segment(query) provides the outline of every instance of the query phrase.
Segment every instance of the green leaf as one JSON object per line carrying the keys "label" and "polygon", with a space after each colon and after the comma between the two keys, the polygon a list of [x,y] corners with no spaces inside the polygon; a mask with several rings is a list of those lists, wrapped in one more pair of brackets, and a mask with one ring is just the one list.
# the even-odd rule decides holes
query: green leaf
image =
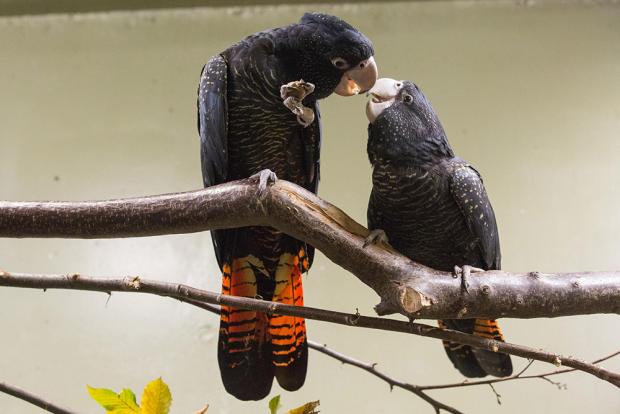
{"label": "green leaf", "polygon": [[316,414],[319,412],[314,410],[319,406],[320,401],[312,401],[314,402],[309,402],[297,408],[289,410],[286,414]]}
{"label": "green leaf", "polygon": [[277,411],[280,407],[280,395],[277,395],[270,400],[269,403],[270,414],[277,414]]}
{"label": "green leaf", "polygon": [[130,407],[135,410],[136,414],[140,412],[140,408],[137,404],[136,401],[136,397],[132,390],[126,388],[124,389],[123,389],[119,395],[120,400],[127,404],[128,407]]}
{"label": "green leaf", "polygon": [[169,388],[161,378],[151,381],[145,388],[141,400],[141,414],[168,414],[172,401],[172,397]]}
{"label": "green leaf", "polygon": [[124,389],[120,395],[111,390],[102,388],[95,388],[87,386],[90,396],[104,408],[105,408],[107,414],[135,414],[140,412],[135,400],[135,396],[132,391],[128,389]]}

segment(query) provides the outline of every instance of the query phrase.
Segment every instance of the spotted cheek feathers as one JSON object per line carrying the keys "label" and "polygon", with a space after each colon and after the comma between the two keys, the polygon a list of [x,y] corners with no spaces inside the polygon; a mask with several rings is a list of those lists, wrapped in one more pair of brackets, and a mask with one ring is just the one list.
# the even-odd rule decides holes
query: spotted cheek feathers
{"label": "spotted cheek feathers", "polygon": [[336,69],[328,59],[317,58],[317,56],[312,56],[308,55],[300,58],[299,67],[298,71],[304,81],[309,82],[315,85],[315,89],[311,97],[318,100],[325,98],[333,93],[339,82],[342,76],[342,71]]}
{"label": "spotted cheek feathers", "polygon": [[415,127],[410,119],[407,119],[399,109],[400,104],[396,103],[384,110],[374,123],[369,125],[368,154],[372,164],[375,160],[396,161],[401,161],[415,158],[416,150],[414,139],[411,132]]}

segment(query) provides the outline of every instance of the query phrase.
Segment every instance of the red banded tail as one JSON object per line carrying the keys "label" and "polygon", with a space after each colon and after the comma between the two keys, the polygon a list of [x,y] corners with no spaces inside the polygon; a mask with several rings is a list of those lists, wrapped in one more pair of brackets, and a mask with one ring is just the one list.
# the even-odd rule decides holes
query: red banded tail
{"label": "red banded tail", "polygon": [[[307,364],[307,347],[305,322],[303,318],[292,317],[281,315],[267,315],[263,313],[222,306],[218,350],[218,359],[223,382],[227,391],[241,400],[260,400],[269,394],[274,375],[283,388],[294,391],[304,384]],[[265,285],[273,287],[272,301],[299,306],[303,306],[303,292],[301,278],[302,271],[307,270],[308,262],[305,252],[302,248],[296,255],[286,253],[281,255],[273,275],[268,272],[261,260],[251,255],[233,259],[230,266],[227,262],[222,268],[222,294],[250,297],[261,297],[266,300],[270,299],[265,291]],[[259,284],[256,277],[268,280]]]}
{"label": "red banded tail", "polygon": [[[269,336],[272,347],[272,362],[275,367],[275,374],[279,383],[283,388],[291,391],[299,389],[305,381],[307,362],[307,344],[305,320],[302,318],[275,314],[270,317],[269,330]],[[304,269],[304,263],[308,261],[302,248],[296,255],[286,253],[281,256],[275,272],[275,287],[272,301],[297,306],[303,306],[303,293],[301,276]]]}

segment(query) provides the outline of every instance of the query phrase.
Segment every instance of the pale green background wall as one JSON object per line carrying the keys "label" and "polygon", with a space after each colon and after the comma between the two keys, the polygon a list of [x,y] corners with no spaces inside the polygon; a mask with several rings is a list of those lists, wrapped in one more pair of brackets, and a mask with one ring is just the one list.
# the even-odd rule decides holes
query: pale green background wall
{"label": "pale green background wall", "polygon": [[[251,32],[296,21],[304,10],[317,9],[343,16],[374,40],[381,75],[418,81],[434,104],[457,152],[476,166],[483,174],[499,220],[505,269],[552,271],[620,269],[620,216],[617,209],[620,198],[620,6],[585,5],[435,2],[402,4],[209,9],[0,19],[0,199],[86,199],[124,197],[194,189],[201,186],[195,119],[195,94],[200,68],[208,57]],[[266,413],[266,403],[241,403],[227,396],[221,387],[215,356],[218,320],[210,315],[171,300],[115,293],[109,300],[105,294],[0,289],[0,378],[87,413],[99,412],[86,393],[85,384],[139,390],[149,380],[161,375],[170,384],[174,396],[173,413],[190,413],[209,402],[213,413]],[[0,240],[0,269],[28,272],[76,272],[101,276],[137,274],[217,290],[220,284],[208,233],[122,240]],[[608,384],[579,373],[558,378],[569,385],[566,392],[540,380],[497,385],[503,403],[500,408],[486,386],[432,394],[468,413],[619,413],[620,393]],[[322,106],[325,133],[321,195],[364,222],[371,171],[365,155],[366,127],[363,98],[331,97]],[[400,379],[421,384],[460,381],[436,340],[309,322],[310,337],[357,358],[380,363],[380,368]],[[429,406],[402,390],[389,391],[387,385],[363,372],[312,352],[307,385],[298,393],[282,393],[288,406],[320,398],[322,413],[372,413],[431,412]],[[502,322],[507,336],[512,341],[593,360],[620,347],[620,320],[616,315]],[[305,283],[307,305],[370,314],[378,298],[354,278],[320,255]],[[17,400],[0,394],[0,412],[7,414],[40,412]],[[534,373],[553,368],[535,363]],[[605,365],[620,371],[620,359]]]}

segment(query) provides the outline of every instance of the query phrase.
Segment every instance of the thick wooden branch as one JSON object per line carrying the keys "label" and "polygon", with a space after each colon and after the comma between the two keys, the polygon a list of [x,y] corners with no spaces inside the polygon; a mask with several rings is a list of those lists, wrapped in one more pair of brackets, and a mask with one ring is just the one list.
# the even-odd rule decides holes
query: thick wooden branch
{"label": "thick wooden branch", "polygon": [[85,277],[78,274],[66,275],[38,275],[2,272],[0,276],[0,286],[47,289],[68,289],[98,291],[109,293],[113,291],[147,293],[190,301],[197,301],[259,311],[269,314],[277,314],[295,316],[350,326],[367,328],[411,334],[456,342],[495,352],[499,352],[569,367],[591,374],[620,388],[620,374],[610,371],[575,358],[563,356],[525,346],[485,338],[452,330],[438,328],[422,324],[383,318],[370,317],[301,306],[287,305],[280,303],[250,298],[218,294],[184,285],[143,279],[136,277],[114,278],[97,278]]}
{"label": "thick wooden branch", "polygon": [[469,289],[463,289],[462,277],[450,273],[440,272],[415,263],[386,246],[381,245],[361,246],[369,231],[336,207],[294,184],[281,180],[270,186],[262,198],[258,196],[256,179],[245,179],[202,190],[173,194],[116,200],[87,202],[0,202],[0,237],[120,238],[196,232],[215,229],[260,225],[269,225],[305,241],[319,249],[334,262],[351,272],[380,296],[381,302],[375,310],[382,315],[396,312],[415,318],[513,317],[518,318],[551,317],[599,313],[620,313],[620,272],[590,272],[553,274],[536,272],[516,273],[497,271],[474,273],[465,281]]}

